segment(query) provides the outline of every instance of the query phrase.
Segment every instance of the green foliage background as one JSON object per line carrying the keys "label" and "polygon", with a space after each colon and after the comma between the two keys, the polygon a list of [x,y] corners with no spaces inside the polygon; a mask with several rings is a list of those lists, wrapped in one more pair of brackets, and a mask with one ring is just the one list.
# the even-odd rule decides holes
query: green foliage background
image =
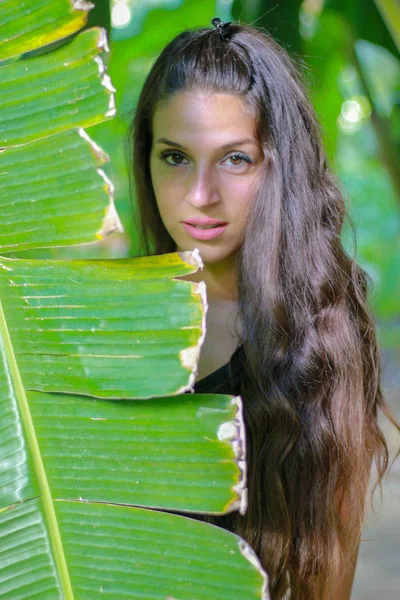
{"label": "green foliage background", "polygon": [[[115,182],[117,207],[124,223],[126,234],[107,241],[97,248],[82,248],[79,253],[106,256],[137,255],[136,237],[132,225],[127,169],[124,154],[124,139],[143,80],[157,54],[172,37],[185,28],[210,25],[211,19],[217,15],[226,20],[233,18],[266,28],[288,49],[299,63],[321,122],[326,149],[333,168],[340,178],[357,234],[357,258],[373,279],[371,300],[374,311],[381,323],[381,331],[388,345],[394,344],[392,324],[399,317],[400,279],[399,257],[400,209],[400,183],[394,172],[399,167],[400,123],[399,97],[400,85],[400,63],[394,39],[381,17],[374,0],[346,3],[339,0],[315,0],[278,2],[271,0],[203,0],[126,0],[125,5],[131,13],[131,21],[124,27],[112,27],[109,70],[116,89],[117,119],[91,129],[91,134],[110,153],[112,160],[107,170]],[[355,124],[345,119],[346,102],[358,102],[361,111]],[[354,251],[353,242],[347,228],[343,238],[350,254]],[[122,2],[111,0],[111,10]]]}

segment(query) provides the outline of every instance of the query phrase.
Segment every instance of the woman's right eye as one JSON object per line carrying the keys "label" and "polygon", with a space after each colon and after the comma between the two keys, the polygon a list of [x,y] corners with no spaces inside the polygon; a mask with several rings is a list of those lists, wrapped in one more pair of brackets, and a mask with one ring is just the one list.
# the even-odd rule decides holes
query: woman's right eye
{"label": "woman's right eye", "polygon": [[181,154],[179,152],[173,151],[165,151],[160,154],[160,158],[168,164],[168,165],[173,166],[184,164],[185,157]]}

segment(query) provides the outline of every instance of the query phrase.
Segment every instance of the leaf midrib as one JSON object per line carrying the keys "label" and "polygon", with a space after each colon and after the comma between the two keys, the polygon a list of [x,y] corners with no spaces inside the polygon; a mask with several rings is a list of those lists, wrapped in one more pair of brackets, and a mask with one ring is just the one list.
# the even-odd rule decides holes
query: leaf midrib
{"label": "leaf midrib", "polygon": [[64,600],[74,600],[71,582],[69,575],[61,538],[56,515],[45,470],[30,411],[25,391],[20,374],[1,301],[0,302],[0,335],[2,339],[6,363],[14,391],[20,416],[27,439],[27,443],[31,450],[34,467],[37,475],[46,524],[50,540],[50,545],[53,551],[54,560]]}

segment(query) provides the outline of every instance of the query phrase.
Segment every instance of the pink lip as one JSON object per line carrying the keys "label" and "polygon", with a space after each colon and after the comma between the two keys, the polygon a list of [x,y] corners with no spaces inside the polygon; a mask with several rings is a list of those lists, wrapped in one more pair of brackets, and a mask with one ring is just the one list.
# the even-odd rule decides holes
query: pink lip
{"label": "pink lip", "polygon": [[[214,238],[220,236],[225,230],[228,224],[221,224],[220,226],[209,229],[199,229],[195,227],[189,223],[183,221],[183,225],[187,233],[193,238],[199,240],[206,241]],[[196,224],[209,225],[214,224],[207,222],[196,223]],[[194,220],[191,220],[191,223],[194,223]],[[217,221],[216,223],[221,223]]]}

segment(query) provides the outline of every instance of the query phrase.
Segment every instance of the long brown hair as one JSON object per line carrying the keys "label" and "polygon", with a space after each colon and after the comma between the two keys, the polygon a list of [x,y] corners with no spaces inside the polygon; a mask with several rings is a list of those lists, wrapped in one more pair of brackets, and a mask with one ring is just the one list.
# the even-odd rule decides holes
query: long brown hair
{"label": "long brown hair", "polygon": [[345,203],[325,158],[316,117],[304,90],[297,68],[284,50],[265,33],[253,27],[232,24],[224,40],[216,30],[204,29],[182,32],[162,52],[149,73],[139,99],[130,134],[133,145],[133,168],[143,253],[154,254],[175,251],[175,245],[161,221],[151,183],[149,160],[152,141],[152,118],[157,105],[179,91],[196,89],[239,94],[257,114],[257,136],[265,155],[263,179],[252,204],[238,262],[239,307],[243,325],[242,341],[246,359],[242,374],[242,391],[248,443],[249,483],[249,507],[246,517],[230,516],[230,526],[253,546],[269,576],[271,597],[280,600],[290,588],[293,598],[317,599],[345,569],[358,544],[364,517],[364,508],[372,460],[376,463],[379,483],[388,466],[388,450],[376,420],[379,408],[397,425],[380,391],[380,363],[373,322],[367,305],[370,280],[357,262],[346,253],[339,238],[346,213]]}

